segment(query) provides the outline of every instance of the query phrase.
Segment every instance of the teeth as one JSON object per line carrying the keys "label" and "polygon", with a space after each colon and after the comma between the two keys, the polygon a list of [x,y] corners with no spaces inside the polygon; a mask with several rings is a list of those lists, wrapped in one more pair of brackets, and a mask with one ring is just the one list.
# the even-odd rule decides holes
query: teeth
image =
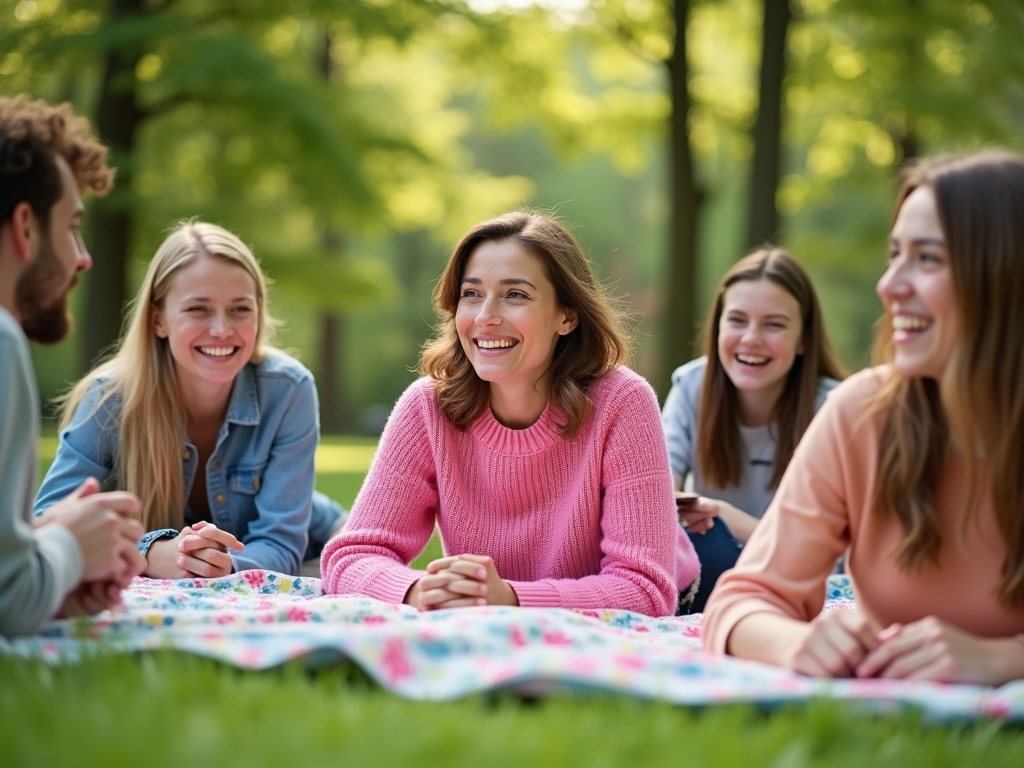
{"label": "teeth", "polygon": [[230,355],[235,351],[235,347],[200,347],[200,351],[204,354],[216,357],[222,357]]}
{"label": "teeth", "polygon": [[927,328],[931,323],[926,319],[910,315],[897,315],[892,318],[892,326],[894,330],[917,330]]}
{"label": "teeth", "polygon": [[486,341],[477,339],[477,345],[481,348],[485,349],[504,348],[512,347],[517,342],[510,340],[504,340]]}
{"label": "teeth", "polygon": [[748,355],[737,355],[736,357],[741,363],[753,365],[758,365],[766,363],[768,361],[767,357],[754,356]]}

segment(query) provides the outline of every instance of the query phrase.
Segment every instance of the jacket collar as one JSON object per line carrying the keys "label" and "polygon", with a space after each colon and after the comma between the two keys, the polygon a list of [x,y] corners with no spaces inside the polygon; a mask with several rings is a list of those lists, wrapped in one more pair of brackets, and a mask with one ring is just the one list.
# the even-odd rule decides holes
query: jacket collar
{"label": "jacket collar", "polygon": [[259,408],[254,370],[255,366],[251,363],[246,365],[236,377],[234,382],[225,420],[231,423],[245,425],[258,425],[260,419]]}

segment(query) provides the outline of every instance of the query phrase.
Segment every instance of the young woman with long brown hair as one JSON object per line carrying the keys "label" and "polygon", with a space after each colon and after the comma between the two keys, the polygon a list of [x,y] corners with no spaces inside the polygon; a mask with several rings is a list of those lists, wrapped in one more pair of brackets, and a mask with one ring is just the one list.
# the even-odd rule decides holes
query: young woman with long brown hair
{"label": "young woman with long brown hair", "polygon": [[704,356],[677,369],[661,415],[677,491],[684,489],[689,474],[698,499],[688,498],[679,510],[701,562],[700,583],[690,602],[683,601],[682,610],[700,612],[721,574],[735,564],[740,551],[767,508],[796,447],[816,411],[845,374],[828,344],[820,306],[810,277],[798,260],[784,250],[772,248],[755,251],[732,266],[721,279],[705,327]]}
{"label": "young woman with long brown hair", "polygon": [[[705,613],[704,644],[708,649],[782,665],[810,675],[925,679],[993,685],[1024,677],[1024,385],[1024,342],[1018,305],[1024,293],[1024,158],[1001,150],[922,162],[911,169],[899,195],[890,240],[888,268],[876,287],[886,312],[879,328],[877,349],[885,364],[858,373],[834,391],[801,442],[772,504],[732,572],[723,577]],[[837,555],[846,549],[860,612],[821,612],[827,575]]]}
{"label": "young woman with long brown hair", "polygon": [[[587,259],[571,234],[550,216],[521,210],[475,225],[455,247],[434,294],[440,321],[436,338],[425,346],[421,358],[422,377],[408,388],[394,408],[345,530],[326,546],[322,560],[325,593],[358,593],[427,610],[492,604],[578,608],[620,608],[650,615],[673,614],[680,590],[693,582],[698,566],[692,548],[677,525],[669,467],[654,393],[644,380],[624,366],[630,348],[616,312],[595,279]],[[420,572],[409,567],[437,527],[446,555]]]}

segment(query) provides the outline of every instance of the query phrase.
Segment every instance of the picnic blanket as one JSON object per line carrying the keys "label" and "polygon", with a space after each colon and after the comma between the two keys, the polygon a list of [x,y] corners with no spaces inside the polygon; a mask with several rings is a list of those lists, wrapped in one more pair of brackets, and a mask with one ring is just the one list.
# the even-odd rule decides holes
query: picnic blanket
{"label": "picnic blanket", "polygon": [[[606,691],[688,705],[740,702],[775,704],[818,697],[858,700],[878,709],[914,704],[936,719],[984,716],[1024,721],[1024,680],[998,688],[873,680],[820,681],[758,663],[704,654],[700,650],[701,616],[655,619],[620,610],[581,611],[490,607],[420,613],[410,607],[387,604],[366,597],[321,595],[321,581],[255,570],[219,579],[169,581],[137,579],[125,594],[123,608],[91,618],[52,622],[40,636],[0,642],[0,652],[68,663],[95,651],[134,652],[167,649],[203,655],[240,668],[266,669],[298,658],[313,668],[351,659],[388,690],[410,699],[451,699],[486,691],[508,688],[534,696],[559,691]],[[848,576],[831,577],[826,610],[856,609]]]}

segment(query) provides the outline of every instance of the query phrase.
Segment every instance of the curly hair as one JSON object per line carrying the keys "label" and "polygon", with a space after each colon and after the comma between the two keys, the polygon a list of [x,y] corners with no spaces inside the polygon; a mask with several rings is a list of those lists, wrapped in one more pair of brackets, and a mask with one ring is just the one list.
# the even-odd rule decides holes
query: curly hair
{"label": "curly hair", "polygon": [[74,114],[70,104],[51,105],[41,100],[31,100],[25,95],[0,98],[0,228],[10,220],[17,205],[22,202],[29,202],[36,216],[47,225],[50,211],[63,192],[56,160],[58,155],[67,162],[82,194],[104,195],[112,188],[115,171],[107,165],[108,150],[94,135],[87,120]]}

